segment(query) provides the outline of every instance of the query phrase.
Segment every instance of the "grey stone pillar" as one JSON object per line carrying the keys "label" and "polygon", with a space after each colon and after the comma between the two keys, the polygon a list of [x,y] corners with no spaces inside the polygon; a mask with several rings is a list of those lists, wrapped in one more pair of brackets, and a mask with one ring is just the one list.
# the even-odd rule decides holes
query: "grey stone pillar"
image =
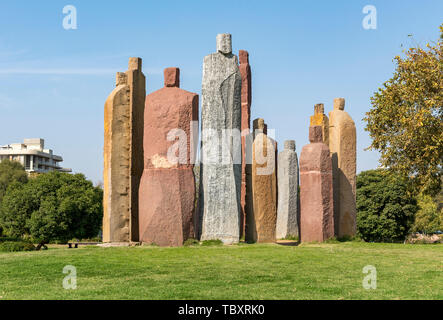
{"label": "grey stone pillar", "polygon": [[298,192],[299,180],[299,169],[295,141],[291,140],[284,142],[284,150],[278,154],[278,201],[276,239],[283,239],[287,237],[299,237],[299,231],[298,223],[299,215],[299,196]]}
{"label": "grey stone pillar", "polygon": [[240,229],[241,160],[241,75],[239,70],[237,56],[232,55],[231,34],[218,34],[217,39],[217,52],[204,57],[202,89],[202,131],[200,201],[200,202],[201,240],[211,240],[218,239],[227,244],[239,242]]}

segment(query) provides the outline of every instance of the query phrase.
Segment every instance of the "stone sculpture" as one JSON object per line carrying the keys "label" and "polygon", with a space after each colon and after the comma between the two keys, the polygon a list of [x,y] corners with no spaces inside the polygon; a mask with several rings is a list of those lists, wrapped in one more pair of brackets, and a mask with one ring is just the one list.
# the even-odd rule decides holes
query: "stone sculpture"
{"label": "stone sculpture", "polygon": [[237,243],[240,237],[241,187],[242,172],[241,160],[241,76],[238,65],[238,58],[232,54],[231,34],[218,34],[217,39],[217,52],[204,57],[203,70],[202,93],[202,129],[200,191],[199,201],[201,221],[200,240],[210,240],[219,239],[226,244]]}
{"label": "stone sculpture", "polygon": [[314,108],[314,114],[310,119],[310,126],[321,126],[322,128],[323,142],[327,145],[329,145],[329,122],[328,118],[324,113],[324,104],[316,104]]}
{"label": "stone sculpture", "polygon": [[125,73],[117,73],[116,87],[107,99],[105,104],[104,113],[104,193],[103,242],[125,242],[138,241],[138,190],[143,168],[143,120],[145,97],[145,77],[142,72],[142,58],[129,58],[129,70]]}
{"label": "stone sculpture", "polygon": [[246,241],[251,243],[254,242],[272,242],[276,241],[277,202],[276,155],[277,146],[275,141],[267,136],[267,127],[262,119],[256,119],[253,126],[254,130],[254,140],[252,148],[251,184],[252,188],[250,193],[247,197],[248,201],[247,209],[246,232]]}
{"label": "stone sculpture", "polygon": [[309,128],[309,139],[311,143],[303,147],[300,158],[300,232],[301,242],[311,242],[315,241],[322,242],[334,236],[334,222],[332,168],[332,163],[328,146],[323,143],[322,130],[322,126],[314,126]]}
{"label": "stone sculpture", "polygon": [[246,158],[246,145],[248,137],[250,133],[250,120],[252,96],[251,71],[251,68],[249,64],[249,52],[240,49],[239,54],[240,63],[239,67],[241,75],[242,84],[241,95],[241,106],[242,118],[241,122],[242,142],[242,175],[241,198],[241,235],[244,235],[244,232],[246,220],[246,189],[251,187],[246,185],[246,166],[250,166]]}
{"label": "stone sculpture", "polygon": [[196,147],[191,138],[194,134],[194,125],[198,118],[198,95],[184,90],[180,89],[178,68],[167,68],[164,72],[164,88],[149,94],[146,98],[146,107],[144,131],[144,170],[140,185],[139,197],[140,201],[140,242],[162,246],[181,246],[188,238],[195,238],[194,224],[195,220],[195,182],[193,170]]}
{"label": "stone sculpture", "polygon": [[356,128],[354,122],[348,113],[344,111],[345,105],[345,99],[339,98],[334,100],[334,110],[329,113],[329,146],[332,158],[333,168],[334,200],[335,234],[338,238],[349,236],[354,236],[356,233]]}
{"label": "stone sculpture", "polygon": [[288,237],[299,237],[299,232],[298,222],[299,218],[299,196],[298,192],[299,182],[299,174],[298,159],[295,146],[295,141],[291,140],[285,142],[283,151],[279,153],[278,158],[278,201],[276,239],[284,239]]}

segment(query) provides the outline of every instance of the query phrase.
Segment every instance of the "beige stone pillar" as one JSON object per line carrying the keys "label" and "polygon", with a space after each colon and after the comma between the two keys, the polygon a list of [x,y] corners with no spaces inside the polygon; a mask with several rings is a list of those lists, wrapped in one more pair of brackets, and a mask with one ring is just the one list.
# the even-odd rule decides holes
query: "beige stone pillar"
{"label": "beige stone pillar", "polygon": [[123,242],[138,241],[138,189],[143,169],[143,123],[145,96],[145,77],[141,71],[142,63],[141,58],[129,58],[129,70],[125,73],[117,73],[116,87],[106,100],[104,111],[104,193],[103,204],[104,208],[103,227],[103,242]]}
{"label": "beige stone pillar", "polygon": [[252,157],[251,174],[247,176],[251,183],[251,191],[247,193],[246,238],[246,242],[276,242],[277,201],[277,181],[276,176],[277,172],[276,163],[276,159],[277,145],[275,141],[267,136],[267,127],[263,119],[256,119],[253,124],[254,132],[254,141],[252,147]]}
{"label": "beige stone pillar", "polygon": [[335,233],[336,237],[354,236],[356,233],[356,128],[354,122],[348,113],[344,111],[345,105],[345,99],[339,98],[334,100],[334,109],[329,114],[329,146],[331,154],[333,167],[334,203]]}

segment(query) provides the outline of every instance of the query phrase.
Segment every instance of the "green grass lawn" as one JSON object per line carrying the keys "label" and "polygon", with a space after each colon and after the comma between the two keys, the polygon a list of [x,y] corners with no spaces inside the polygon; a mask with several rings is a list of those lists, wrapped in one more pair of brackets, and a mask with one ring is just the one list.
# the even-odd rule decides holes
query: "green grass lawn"
{"label": "green grass lawn", "polygon": [[[229,299],[443,299],[443,245],[376,244],[353,242],[323,244],[304,244],[296,247],[272,244],[207,247],[164,248],[152,247],[112,248],[86,247],[78,249],[56,248],[38,252],[0,253],[0,299]],[[377,290],[365,290],[361,284],[365,275],[362,270],[367,264],[377,267]],[[77,290],[65,290],[62,285],[65,275],[61,272],[66,264],[77,267]]]}

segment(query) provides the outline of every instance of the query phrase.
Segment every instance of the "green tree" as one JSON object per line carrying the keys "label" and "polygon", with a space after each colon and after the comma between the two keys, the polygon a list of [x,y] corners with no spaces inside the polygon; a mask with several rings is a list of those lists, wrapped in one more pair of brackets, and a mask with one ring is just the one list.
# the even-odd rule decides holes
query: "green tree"
{"label": "green tree", "polygon": [[27,226],[27,222],[32,212],[38,209],[38,201],[29,195],[33,192],[28,188],[34,183],[30,182],[25,184],[14,182],[9,186],[1,204],[0,211],[0,227],[6,235],[16,238],[21,237],[30,237],[29,229]]}
{"label": "green tree", "polygon": [[19,162],[7,160],[3,160],[0,164],[0,203],[1,203],[4,195],[9,185],[14,182],[25,183],[27,182],[28,178],[27,174],[23,166]]}
{"label": "green tree", "polygon": [[418,203],[419,209],[415,216],[415,221],[413,227],[413,231],[427,234],[436,232],[437,231],[443,231],[443,210],[439,209],[438,205],[432,197],[428,195],[418,195]]}
{"label": "green tree", "polygon": [[68,240],[74,238],[84,238],[93,237],[97,235],[101,227],[103,209],[102,204],[103,192],[100,188],[96,187],[81,174],[74,175],[58,172],[50,172],[31,179],[25,185],[15,184],[11,185],[5,195],[0,216],[0,222],[7,234],[11,236],[30,238],[42,245],[52,240]]}
{"label": "green tree", "polygon": [[[19,162],[7,160],[3,160],[0,164],[0,211],[1,209],[1,205],[3,197],[9,185],[15,182],[22,183],[26,183],[28,178],[27,174],[23,166]],[[4,233],[0,225],[0,236]]]}
{"label": "green tree", "polygon": [[393,77],[385,83],[371,99],[372,107],[364,119],[367,124],[366,128],[372,139],[372,145],[368,148],[378,150],[381,154],[380,162],[383,166],[388,167],[405,176],[412,176],[417,190],[430,194],[438,193],[441,183],[443,156],[443,64],[442,60],[443,50],[443,24],[440,28],[441,38],[433,45],[427,44],[425,49],[419,47],[410,49],[405,52],[405,57],[395,56],[397,66]]}
{"label": "green tree", "polygon": [[357,225],[358,233],[362,239],[366,241],[383,242],[391,242],[403,240],[409,232],[414,220],[414,215],[418,209],[416,200],[409,191],[410,180],[387,169],[379,169],[361,172],[357,177]]}

